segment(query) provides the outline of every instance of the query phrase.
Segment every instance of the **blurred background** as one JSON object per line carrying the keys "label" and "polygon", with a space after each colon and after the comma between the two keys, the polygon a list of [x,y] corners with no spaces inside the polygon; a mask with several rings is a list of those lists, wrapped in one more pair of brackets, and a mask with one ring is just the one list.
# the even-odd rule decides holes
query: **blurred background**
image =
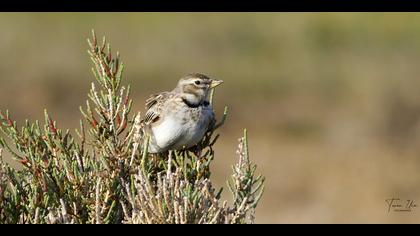
{"label": "blurred background", "polygon": [[[77,128],[80,115],[78,107],[85,102],[93,77],[90,70],[91,62],[86,51],[91,29],[95,29],[98,36],[106,35],[114,50],[119,51],[126,66],[124,81],[131,84],[136,110],[144,111],[144,101],[150,94],[172,89],[180,77],[191,72],[201,72],[226,81],[215,94],[216,112],[220,118],[226,104],[230,110],[225,126],[220,129],[221,137],[216,146],[216,158],[213,165],[213,178],[217,186],[223,186],[231,171],[230,166],[235,163],[237,143],[244,127],[248,129],[251,159],[258,165],[257,171],[266,176],[266,190],[256,213],[256,223],[420,223],[420,14],[412,13],[0,13],[0,110],[9,109],[14,118],[21,122],[26,118],[43,120],[43,109],[46,108],[61,128]],[[411,212],[389,212],[385,200],[392,197],[415,201],[419,206]]]}

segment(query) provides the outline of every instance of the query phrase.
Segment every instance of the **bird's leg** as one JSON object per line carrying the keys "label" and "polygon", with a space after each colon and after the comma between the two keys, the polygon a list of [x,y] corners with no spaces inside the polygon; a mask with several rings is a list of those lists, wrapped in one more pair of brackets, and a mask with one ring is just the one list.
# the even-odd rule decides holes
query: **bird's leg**
{"label": "bird's leg", "polygon": [[198,144],[196,145],[195,145],[188,150],[191,151],[196,156],[199,158],[201,156],[202,150],[201,146]]}

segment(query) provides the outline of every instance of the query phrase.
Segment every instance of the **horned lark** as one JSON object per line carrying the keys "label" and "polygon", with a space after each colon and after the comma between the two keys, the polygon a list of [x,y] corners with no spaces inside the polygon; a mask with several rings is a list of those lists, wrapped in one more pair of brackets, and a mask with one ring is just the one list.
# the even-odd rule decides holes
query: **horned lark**
{"label": "horned lark", "polygon": [[149,149],[149,153],[159,153],[171,150],[180,150],[189,148],[194,146],[202,139],[206,132],[214,126],[215,122],[215,116],[212,106],[209,102],[209,95],[211,90],[222,83],[224,81],[211,79],[205,75],[198,73],[192,73],[180,79],[175,89],[169,92],[163,92],[152,95],[146,102],[146,114],[142,121],[145,133],[150,136]]}

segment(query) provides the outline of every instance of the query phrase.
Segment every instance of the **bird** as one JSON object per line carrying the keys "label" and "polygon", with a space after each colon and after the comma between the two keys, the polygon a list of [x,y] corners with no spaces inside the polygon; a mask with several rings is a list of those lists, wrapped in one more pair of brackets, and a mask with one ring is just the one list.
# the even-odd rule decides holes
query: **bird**
{"label": "bird", "polygon": [[171,91],[167,91],[153,94],[147,99],[145,104],[146,112],[144,117],[141,121],[143,128],[143,133],[149,136],[149,140],[148,153],[162,153],[171,150],[184,150],[192,147],[201,141],[205,134],[214,127],[216,121],[213,108],[209,101],[210,91],[224,82],[222,80],[212,79],[208,76],[201,73],[191,73],[180,78],[175,88]]}

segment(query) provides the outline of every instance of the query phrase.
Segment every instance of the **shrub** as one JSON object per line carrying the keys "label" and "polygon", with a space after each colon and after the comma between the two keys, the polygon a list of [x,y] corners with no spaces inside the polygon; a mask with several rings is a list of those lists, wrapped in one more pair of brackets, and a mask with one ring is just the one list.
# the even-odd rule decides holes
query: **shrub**
{"label": "shrub", "polygon": [[[121,85],[124,66],[117,52],[114,58],[105,39],[99,45],[94,32],[92,39],[88,41],[90,47],[88,51],[94,65],[92,69],[96,81],[92,84],[85,107],[79,107],[83,117],[74,135],[68,130],[62,130],[46,111],[43,124],[37,121],[33,123],[28,121],[20,128],[8,112],[0,112],[0,128],[4,137],[0,137],[0,223],[246,223],[253,223],[256,207],[262,194],[264,180],[262,176],[255,177],[256,166],[249,161],[246,129],[239,143],[238,151],[239,161],[233,168],[233,173],[227,185],[234,197],[231,205],[221,199],[222,189],[215,190],[210,179],[210,165],[214,157],[213,147],[219,135],[213,135],[217,128],[223,124],[227,114],[226,107],[222,120],[212,131],[208,132],[201,142],[191,150],[173,151],[156,155],[147,153],[148,139],[142,132],[140,113],[130,115],[133,102],[130,98],[130,86],[125,87]],[[20,170],[15,170],[1,160],[2,151],[7,151],[24,167]]]}

